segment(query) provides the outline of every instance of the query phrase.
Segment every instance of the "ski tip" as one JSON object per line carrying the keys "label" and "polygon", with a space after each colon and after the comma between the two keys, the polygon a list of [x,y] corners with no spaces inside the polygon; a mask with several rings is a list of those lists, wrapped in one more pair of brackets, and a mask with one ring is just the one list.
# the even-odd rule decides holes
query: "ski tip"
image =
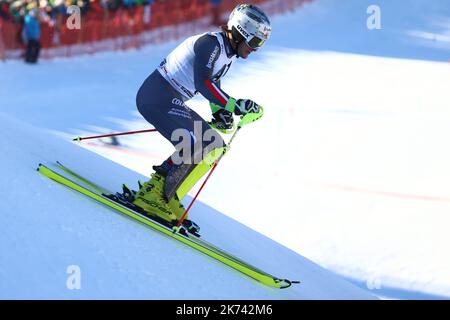
{"label": "ski tip", "polygon": [[42,163],[39,163],[37,169],[36,167],[36,171],[39,171],[40,169],[43,165]]}
{"label": "ski tip", "polygon": [[293,284],[300,284],[300,281],[296,281],[285,279],[276,279],[276,282],[280,283],[280,287],[278,288],[283,289],[288,288]]}
{"label": "ski tip", "polygon": [[77,137],[72,140],[74,141],[78,141],[78,142],[82,140],[80,136],[77,136]]}

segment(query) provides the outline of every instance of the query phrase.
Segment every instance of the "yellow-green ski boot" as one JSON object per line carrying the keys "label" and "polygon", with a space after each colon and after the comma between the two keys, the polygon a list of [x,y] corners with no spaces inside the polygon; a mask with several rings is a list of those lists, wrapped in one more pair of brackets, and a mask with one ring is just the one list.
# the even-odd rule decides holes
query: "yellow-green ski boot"
{"label": "yellow-green ski boot", "polygon": [[[179,200],[177,195],[175,195],[169,202],[168,204],[171,210],[176,216],[177,220],[180,220],[186,210],[183,204]],[[187,215],[185,218],[187,219]]]}
{"label": "yellow-green ski boot", "polygon": [[[133,204],[143,209],[147,213],[153,216],[155,216],[164,220],[171,223],[176,223],[179,218],[177,215],[181,210],[179,207],[176,211],[176,203],[166,203],[163,193],[164,187],[164,177],[157,173],[153,173],[150,180],[143,185],[137,193],[133,202]],[[181,215],[185,212],[183,211]]]}

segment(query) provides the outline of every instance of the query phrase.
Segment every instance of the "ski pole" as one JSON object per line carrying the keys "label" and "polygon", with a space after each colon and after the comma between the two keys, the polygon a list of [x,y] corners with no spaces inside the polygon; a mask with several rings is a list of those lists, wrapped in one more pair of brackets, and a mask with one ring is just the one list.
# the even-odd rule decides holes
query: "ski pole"
{"label": "ski pole", "polygon": [[260,107],[260,111],[257,113],[250,113],[242,117],[241,120],[237,126],[237,128],[227,145],[224,153],[220,156],[207,176],[193,199],[175,227],[173,228],[174,232],[177,232],[185,219],[189,211],[198,197],[200,193],[206,184],[212,174],[216,168],[222,158],[227,152],[230,148],[232,142],[241,128],[245,125],[249,123],[253,122],[261,118],[263,114],[263,109],[264,108]]}
{"label": "ski pole", "polygon": [[82,137],[79,136],[73,139],[73,141],[78,141],[92,139],[108,137],[117,136],[134,134],[148,132],[155,132],[158,130],[154,129],[148,129],[146,130],[132,131],[128,132],[116,133],[101,135],[94,136]]}
{"label": "ski pole", "polygon": [[[178,231],[182,223],[196,200],[212,174],[216,168],[223,156],[225,155],[226,151],[219,157],[219,158],[216,162],[211,170],[205,179],[200,188],[184,213],[177,224],[174,229],[174,231]],[[240,128],[238,127],[229,142],[226,148],[226,150],[228,150],[233,139],[236,135]]]}

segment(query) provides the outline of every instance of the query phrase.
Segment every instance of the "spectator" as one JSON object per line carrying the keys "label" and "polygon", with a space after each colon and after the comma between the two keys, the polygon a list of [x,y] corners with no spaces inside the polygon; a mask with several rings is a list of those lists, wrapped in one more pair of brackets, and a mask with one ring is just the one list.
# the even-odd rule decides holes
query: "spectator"
{"label": "spectator", "polygon": [[4,19],[5,20],[11,20],[12,17],[11,17],[9,9],[9,5],[6,1],[2,0],[0,2],[0,18]]}
{"label": "spectator", "polygon": [[109,10],[114,11],[116,11],[121,5],[121,0],[107,0],[106,2],[106,6]]}
{"label": "spectator", "polygon": [[22,32],[23,39],[26,45],[25,62],[30,63],[36,63],[38,59],[40,48],[40,35],[41,31],[40,29],[39,12],[37,7],[35,3],[30,3],[27,7],[27,14],[25,15],[23,33]]}
{"label": "spectator", "polygon": [[23,1],[19,0],[18,1],[12,2],[10,5],[10,14],[12,17],[14,22],[22,22],[23,20],[23,15],[25,14],[24,3]]}
{"label": "spectator", "polygon": [[135,1],[133,0],[122,0],[122,4],[125,8],[129,8],[134,6],[135,5]]}

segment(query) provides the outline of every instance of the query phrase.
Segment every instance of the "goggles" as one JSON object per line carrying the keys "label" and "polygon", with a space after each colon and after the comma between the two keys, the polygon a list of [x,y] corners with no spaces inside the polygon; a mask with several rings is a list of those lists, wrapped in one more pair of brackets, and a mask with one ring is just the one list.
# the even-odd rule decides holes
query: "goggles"
{"label": "goggles", "polygon": [[256,50],[260,48],[265,42],[265,40],[264,39],[260,39],[259,37],[254,36],[248,41],[246,41],[246,44],[251,48],[254,50]]}

